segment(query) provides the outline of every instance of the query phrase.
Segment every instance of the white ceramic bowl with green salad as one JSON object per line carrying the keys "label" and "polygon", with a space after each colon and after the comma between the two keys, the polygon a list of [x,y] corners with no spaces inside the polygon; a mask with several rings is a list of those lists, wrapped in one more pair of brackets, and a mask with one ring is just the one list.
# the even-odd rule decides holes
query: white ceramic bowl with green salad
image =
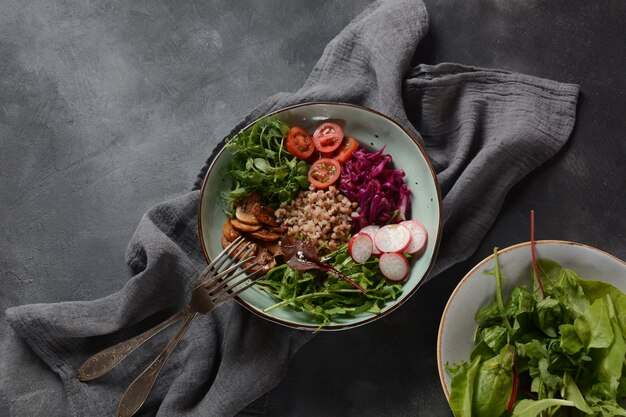
{"label": "white ceramic bowl with green salad", "polygon": [[[510,415],[592,416],[625,415],[623,400],[626,378],[625,354],[626,314],[626,263],[604,251],[582,244],[564,241],[548,240],[534,242],[539,277],[536,281],[530,241],[497,251],[497,264],[501,279],[501,304],[497,297],[496,258],[492,255],[477,264],[460,282],[450,297],[440,323],[437,347],[438,368],[442,387],[456,417],[470,415],[476,417]],[[514,290],[521,286],[530,291]],[[488,372],[499,373],[496,379]]]}
{"label": "white ceramic bowl with green salad", "polygon": [[[276,111],[252,123],[233,138],[228,139],[211,163],[202,186],[198,210],[200,241],[207,261],[218,255],[229,240],[241,234],[259,243],[258,249],[267,255],[266,247],[274,257],[264,255],[266,278],[236,297],[240,304],[257,315],[281,325],[308,330],[342,330],[365,324],[384,316],[402,304],[416,291],[434,264],[441,236],[441,196],[435,173],[420,141],[391,118],[370,109],[346,103],[306,103]],[[314,246],[322,266],[339,270],[340,274],[300,269],[284,255],[288,234],[292,242],[308,242],[309,247]]]}

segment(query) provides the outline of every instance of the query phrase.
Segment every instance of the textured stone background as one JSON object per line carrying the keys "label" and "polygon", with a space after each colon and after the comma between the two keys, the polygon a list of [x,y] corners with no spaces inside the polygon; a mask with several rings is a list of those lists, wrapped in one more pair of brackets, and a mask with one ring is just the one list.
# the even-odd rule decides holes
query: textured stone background
{"label": "textured stone background", "polygon": [[[89,299],[104,296],[120,288],[130,275],[124,263],[124,248],[142,214],[153,204],[187,192],[211,148],[257,103],[275,92],[297,90],[327,43],[370,2],[364,0],[306,1],[180,0],[176,1],[0,0],[0,36],[0,416],[45,415],[64,416],[65,401],[60,381],[26,348],[19,357],[7,353],[21,343],[2,319],[5,307],[26,303]],[[566,239],[587,243],[626,259],[626,140],[626,76],[625,2],[618,0],[595,2],[583,0],[477,0],[425,0],[431,19],[431,32],[417,51],[415,62],[451,62],[506,69],[582,85],[577,127],[564,152],[514,189],[495,225],[473,258],[425,285],[408,304],[384,320],[415,321],[414,334],[383,334],[377,323],[347,332],[319,335],[298,353],[285,380],[269,397],[270,416],[450,416],[439,382],[436,367],[435,341],[439,318],[449,294],[467,270],[496,246],[504,247],[528,239],[528,211],[536,209],[538,238]],[[19,393],[30,393],[28,404],[11,401]],[[36,372],[39,378],[23,378],[26,369]]]}

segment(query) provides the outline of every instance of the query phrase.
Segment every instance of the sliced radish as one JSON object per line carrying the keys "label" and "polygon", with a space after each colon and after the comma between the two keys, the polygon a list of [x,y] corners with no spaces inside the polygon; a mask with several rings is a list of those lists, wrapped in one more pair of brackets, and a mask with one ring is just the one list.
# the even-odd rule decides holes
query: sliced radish
{"label": "sliced radish", "polygon": [[397,253],[383,253],[380,257],[379,264],[379,268],[381,272],[386,279],[395,283],[403,281],[407,278],[409,271],[409,263],[404,255]]}
{"label": "sliced radish", "polygon": [[397,224],[383,226],[379,229],[375,236],[374,242],[377,248],[382,252],[395,252],[399,253],[404,251],[409,246],[411,239],[411,232],[405,227]]}
{"label": "sliced radish", "polygon": [[[371,239],[373,243],[377,232],[380,228],[380,226],[376,225],[368,225],[360,230],[359,233],[363,234],[367,234]],[[381,253],[376,246],[377,245],[373,245],[372,252],[373,255],[378,255]]]}
{"label": "sliced radish", "polygon": [[356,263],[364,263],[371,257],[372,253],[373,244],[372,240],[369,235],[365,234],[358,233],[351,238],[348,247],[351,256]]}
{"label": "sliced radish", "polygon": [[411,241],[405,252],[409,254],[416,254],[416,256],[421,256],[426,248],[428,239],[428,234],[426,229],[424,225],[420,222],[416,220],[408,220],[400,223],[401,226],[403,226],[409,230],[411,234]]}

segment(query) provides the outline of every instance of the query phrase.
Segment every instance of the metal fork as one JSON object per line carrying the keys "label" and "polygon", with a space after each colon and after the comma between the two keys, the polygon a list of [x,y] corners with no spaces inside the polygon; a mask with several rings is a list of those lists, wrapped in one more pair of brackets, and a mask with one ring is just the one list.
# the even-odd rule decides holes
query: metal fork
{"label": "metal fork", "polygon": [[141,407],[151,390],[163,366],[197,314],[206,314],[255,284],[257,279],[261,277],[258,271],[246,274],[258,264],[252,263],[240,270],[241,266],[254,259],[252,243],[247,243],[240,237],[235,240],[214,259],[200,275],[193,290],[190,303],[181,310],[156,326],[133,338],[110,347],[94,355],[85,361],[77,373],[78,380],[89,381],[104,375],[142,344],[163,330],[185,317],[185,322],[159,355],[154,360],[130,385],[123,395],[117,410],[117,417],[130,417]]}

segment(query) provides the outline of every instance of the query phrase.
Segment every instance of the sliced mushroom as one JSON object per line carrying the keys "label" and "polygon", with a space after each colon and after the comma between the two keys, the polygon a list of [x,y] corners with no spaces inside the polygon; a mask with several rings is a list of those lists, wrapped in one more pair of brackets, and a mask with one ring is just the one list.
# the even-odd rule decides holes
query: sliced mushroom
{"label": "sliced mushroom", "polygon": [[237,206],[236,211],[236,218],[241,222],[246,224],[255,225],[259,225],[260,223],[258,219],[256,218],[254,214],[246,209],[247,204]]}
{"label": "sliced mushroom", "polygon": [[279,225],[273,210],[270,208],[259,203],[255,203],[252,207],[250,211],[260,222],[273,227],[278,227]]}
{"label": "sliced mushroom", "polygon": [[261,230],[250,233],[250,236],[256,239],[258,239],[264,241],[278,241],[281,237],[283,235],[264,229],[262,230]]}
{"label": "sliced mushroom", "polygon": [[273,232],[283,234],[287,232],[287,230],[281,226],[276,226],[278,227],[270,227],[270,230]]}
{"label": "sliced mushroom", "polygon": [[234,240],[238,237],[241,236],[240,232],[234,229],[229,219],[227,219],[223,226],[223,235],[227,240],[232,242]]}
{"label": "sliced mushroom", "polygon": [[259,224],[255,225],[249,224],[242,222],[237,218],[238,219],[231,219],[230,222],[231,226],[236,230],[240,232],[248,233],[255,232],[261,229],[263,225]]}

